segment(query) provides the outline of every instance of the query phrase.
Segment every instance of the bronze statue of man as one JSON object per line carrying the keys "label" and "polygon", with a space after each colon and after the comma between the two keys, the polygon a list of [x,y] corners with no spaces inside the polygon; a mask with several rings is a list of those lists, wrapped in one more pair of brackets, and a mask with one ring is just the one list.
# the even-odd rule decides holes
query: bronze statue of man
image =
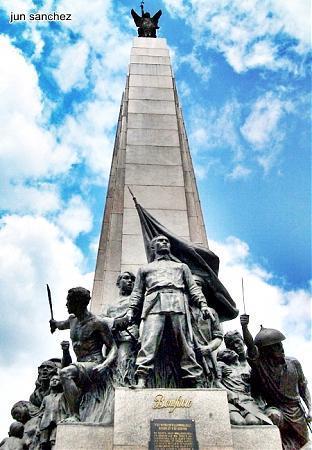
{"label": "bronze statue of man", "polygon": [[[223,334],[217,312],[213,308],[209,307],[209,317],[204,320],[199,308],[191,303],[190,308],[192,329],[193,329],[195,349],[198,362],[199,362],[203,369],[204,375],[204,387],[214,387],[214,384],[217,380],[218,376],[217,365],[214,353],[221,345],[223,338]],[[204,288],[205,280],[197,274],[193,275],[194,280],[203,293],[207,291]],[[209,298],[207,295],[205,297],[208,305],[209,303]]]}
{"label": "bronze statue of man", "polygon": [[209,312],[205,298],[193,278],[189,267],[185,264],[177,261],[170,253],[170,243],[167,237],[161,235],[152,239],[151,244],[155,260],[139,269],[133,291],[131,295],[129,308],[127,314],[130,324],[134,321],[136,315],[140,314],[143,322],[141,332],[141,345],[136,362],[138,379],[137,387],[145,387],[148,373],[154,369],[155,358],[161,343],[166,321],[170,320],[176,344],[179,349],[181,376],[185,387],[194,387],[199,384],[202,373],[202,369],[196,360],[192,340],[192,333],[189,312],[189,302],[194,302],[199,306],[204,318],[209,318]]}
{"label": "bronze statue of man", "polygon": [[[61,321],[50,320],[50,325],[52,334],[56,329],[64,330],[69,328],[73,348],[78,361],[60,370],[60,374],[65,396],[71,415],[66,421],[80,421],[79,412],[80,401],[83,394],[90,389],[90,386],[96,382],[97,377],[104,375],[107,369],[114,361],[117,355],[117,347],[107,323],[88,311],[87,307],[90,301],[90,291],[81,287],[73,288],[68,291],[66,306],[70,315],[67,320]],[[107,356],[104,358],[102,350],[105,344]]]}
{"label": "bronze statue of man", "polygon": [[[284,450],[299,450],[309,441],[307,424],[307,420],[311,420],[312,412],[311,397],[307,386],[307,382],[302,370],[300,363],[297,359],[285,356],[282,342],[286,337],[278,330],[262,328],[254,340],[248,329],[249,316],[244,314],[240,317],[244,340],[248,350],[248,361],[251,367],[251,381],[252,385],[266,403],[267,406],[266,413],[279,428],[281,435]],[[301,399],[303,400],[308,410],[306,417],[302,406]]]}
{"label": "bronze statue of man", "polygon": [[139,333],[138,327],[135,323],[126,329],[118,330],[118,323],[124,321],[129,305],[130,297],[133,290],[135,280],[135,276],[132,272],[126,271],[120,274],[117,279],[116,284],[119,289],[119,293],[118,298],[114,304],[108,306],[106,313],[107,316],[113,318],[114,337],[118,347],[118,354],[116,363],[115,380],[118,384],[123,386],[128,385],[132,385],[134,382],[134,369]]}

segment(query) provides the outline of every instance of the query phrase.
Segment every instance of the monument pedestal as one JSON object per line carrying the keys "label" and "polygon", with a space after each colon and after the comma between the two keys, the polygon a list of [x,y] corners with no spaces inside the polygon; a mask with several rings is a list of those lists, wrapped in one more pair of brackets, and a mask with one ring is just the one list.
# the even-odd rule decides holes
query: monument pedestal
{"label": "monument pedestal", "polygon": [[76,423],[67,423],[59,424],[57,428],[57,433],[55,449],[56,450],[113,450],[113,426],[106,426],[98,424],[94,424],[81,422]]}
{"label": "monument pedestal", "polygon": [[59,424],[55,450],[161,450],[186,449],[195,450],[196,446],[187,446],[189,442],[198,442],[198,450],[282,450],[278,428],[274,426],[257,426],[231,427],[230,422],[226,391],[219,389],[139,389],[117,388],[115,394],[115,402],[114,423],[112,427],[84,423],[70,424]]}
{"label": "monument pedestal", "polygon": [[131,390],[117,387],[115,398],[114,444],[118,450],[147,449],[151,438],[150,434],[150,422],[154,419],[173,421],[179,419],[185,419],[194,420],[195,424],[196,436],[200,450],[216,449],[214,450],[233,450],[231,429],[229,418],[226,392],[218,389],[137,389]]}

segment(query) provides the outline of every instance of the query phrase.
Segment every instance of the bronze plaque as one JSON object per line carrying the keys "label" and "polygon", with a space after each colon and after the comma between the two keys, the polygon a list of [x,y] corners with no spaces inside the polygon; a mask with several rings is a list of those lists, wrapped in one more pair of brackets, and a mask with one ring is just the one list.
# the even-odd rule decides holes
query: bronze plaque
{"label": "bronze plaque", "polygon": [[171,419],[155,419],[151,421],[151,434],[149,446],[149,450],[199,450],[198,443],[196,439],[195,424],[194,420],[183,419],[179,420]]}

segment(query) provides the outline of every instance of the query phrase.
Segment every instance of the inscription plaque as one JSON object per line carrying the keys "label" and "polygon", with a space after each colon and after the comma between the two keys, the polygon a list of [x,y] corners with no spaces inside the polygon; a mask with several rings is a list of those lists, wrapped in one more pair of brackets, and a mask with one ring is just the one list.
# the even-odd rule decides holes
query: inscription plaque
{"label": "inscription plaque", "polygon": [[155,419],[151,421],[151,436],[149,446],[149,450],[200,450],[196,439],[195,424],[195,420],[183,419]]}

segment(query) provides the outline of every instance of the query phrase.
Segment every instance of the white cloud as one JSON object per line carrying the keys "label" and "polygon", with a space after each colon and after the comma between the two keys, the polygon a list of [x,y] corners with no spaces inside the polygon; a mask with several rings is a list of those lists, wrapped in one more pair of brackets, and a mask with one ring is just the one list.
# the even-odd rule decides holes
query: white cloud
{"label": "white cloud", "polygon": [[310,29],[311,5],[309,0],[297,0],[296,2],[279,0],[272,0],[270,3],[271,8],[280,20],[284,31],[298,40],[298,44],[297,51],[304,53],[310,46],[311,37],[310,34]]}
{"label": "white cloud", "polygon": [[180,98],[190,97],[191,93],[191,89],[189,85],[185,80],[180,80],[182,81],[177,82],[179,95]]}
{"label": "white cloud", "polygon": [[110,129],[117,120],[119,108],[118,104],[108,100],[108,101],[95,100],[94,102],[89,102],[82,106],[86,107],[78,112],[75,117],[69,116],[59,131],[59,135],[65,145],[75,149],[80,158],[82,158],[88,168],[92,171],[93,175],[92,182],[95,183],[108,177],[111,162],[111,158],[113,147],[113,135]]}
{"label": "white cloud", "polygon": [[2,193],[0,201],[0,209],[6,210],[10,210],[11,213],[16,212],[42,214],[53,211],[58,210],[60,206],[60,198],[58,190],[56,186],[52,184],[44,183],[36,183],[35,187],[18,184],[1,185],[0,183]]}
{"label": "white cloud", "polygon": [[64,22],[64,27],[72,30],[76,33],[79,29],[79,33],[89,46],[95,48],[93,49],[102,50],[106,35],[111,33],[111,23],[109,17],[110,13],[113,9],[113,5],[111,0],[95,0],[89,3],[87,8],[84,0],[60,0],[58,3],[58,10],[71,13],[73,17],[71,21]]}
{"label": "white cloud", "polygon": [[208,63],[202,63],[194,50],[193,52],[186,55],[181,56],[179,59],[179,63],[182,64],[188,64],[194,72],[196,74],[204,81],[207,81],[209,78],[211,73],[210,68],[207,64]]}
{"label": "white cloud", "polygon": [[[114,9],[111,1],[105,0],[97,0],[88,5],[87,12],[85,2],[80,0],[66,1],[60,0],[57,6],[58,11],[70,12],[72,16],[72,21],[64,23],[61,31],[57,33],[45,29],[45,35],[54,49],[49,59],[51,72],[61,90],[66,94],[74,88],[82,89],[89,86],[88,98],[78,104],[73,104],[73,111],[65,117],[63,123],[54,132],[61,144],[70,149],[75,156],[77,162],[83,162],[92,173],[92,182],[97,183],[99,179],[103,180],[108,176],[112,154],[115,126],[117,122],[120,104],[129,57],[131,41],[126,31],[120,31],[126,22],[117,21],[117,16],[112,13]],[[79,29],[79,39],[74,44],[72,40],[72,33],[76,34]],[[42,11],[46,10],[47,1],[42,7]]]}
{"label": "white cloud", "polygon": [[203,180],[207,176],[209,168],[206,166],[198,164],[195,164],[194,167],[195,174],[198,180]]}
{"label": "white cloud", "polygon": [[29,24],[29,25],[25,30],[23,33],[23,37],[25,40],[29,40],[34,44],[35,48],[34,52],[32,56],[32,59],[39,59],[41,55],[45,45],[40,32],[38,28],[37,28],[35,24]]}
{"label": "white cloud", "polygon": [[[221,172],[231,181],[247,179],[259,166],[266,175],[273,167],[277,166],[286,136],[286,125],[287,115],[295,113],[298,106],[290,97],[290,93],[285,89],[277,89],[266,92],[249,104],[240,103],[234,98],[226,103],[220,108],[213,108],[207,109],[197,106],[191,106],[189,138],[195,155],[199,158],[196,164],[202,164],[201,158],[207,158],[206,164]],[[211,164],[211,157],[219,158],[219,164]]]}
{"label": "white cloud", "polygon": [[80,196],[73,196],[68,203],[67,207],[63,209],[57,220],[59,227],[65,231],[70,237],[75,238],[80,234],[89,232],[92,228],[92,213],[87,205]]}
{"label": "white cloud", "polygon": [[183,0],[164,0],[164,3],[169,13],[173,16],[178,15],[181,17],[185,17],[186,14],[188,10],[188,8]]}
{"label": "white cloud", "polygon": [[[69,147],[58,143],[53,132],[47,128],[44,118],[44,100],[39,86],[37,73],[33,65],[26,60],[18,49],[14,47],[8,38],[0,35],[0,59],[7,62],[3,65],[0,75],[0,94],[1,98],[0,111],[0,132],[1,138],[0,157],[2,185],[6,189],[11,189],[5,200],[5,207],[9,207],[9,199],[15,200],[11,207],[16,211],[16,200],[20,208],[24,202],[27,209],[35,195],[38,200],[38,209],[43,204],[42,200],[45,194],[48,210],[56,206],[58,201],[56,197],[57,192],[46,184],[41,184],[41,190],[34,182],[30,187],[23,184],[27,181],[39,179],[43,177],[49,177],[66,172],[75,160],[75,155]],[[21,196],[17,199],[17,192],[29,194],[29,198]],[[37,188],[41,192],[35,192]]]}
{"label": "white cloud", "polygon": [[11,11],[15,13],[27,13],[34,8],[34,3],[30,0],[2,0],[1,3],[1,8],[2,8],[9,14]]}
{"label": "white cloud", "polygon": [[88,81],[85,73],[87,65],[89,50],[88,45],[83,41],[79,41],[75,44],[69,44],[69,45],[56,50],[59,54],[59,63],[57,68],[53,70],[53,75],[63,92],[69,92],[71,89],[76,88],[80,89],[85,87]]}
{"label": "white cloud", "polygon": [[227,177],[230,179],[234,180],[245,179],[249,177],[252,172],[251,169],[240,164],[237,164],[233,169],[228,175]]}
{"label": "white cloud", "polygon": [[215,49],[223,54],[235,71],[240,73],[253,68],[262,67],[273,70],[284,69],[296,72],[300,69],[294,63],[291,56],[287,57],[286,51],[280,52],[279,38],[282,33],[289,36],[289,49],[300,56],[307,53],[310,48],[309,26],[310,8],[308,0],[300,0],[296,3],[271,0],[262,1],[258,0],[212,0],[208,2],[204,0],[190,0],[183,4],[169,0],[163,0],[170,13],[185,19],[192,28],[196,44]]}
{"label": "white cloud", "polygon": [[[17,363],[9,367],[0,367],[0,379],[1,385],[7,387],[1,391],[2,400],[1,413],[2,418],[1,435],[1,440],[6,437],[9,430],[9,427],[13,420],[10,413],[13,404],[20,400],[28,400],[30,395],[34,389],[34,385],[37,375],[37,368],[32,365],[28,354],[19,358]],[[42,362],[38,360],[38,365]],[[8,388],[12,386],[15,389]]]}
{"label": "white cloud", "polygon": [[271,92],[267,92],[265,95],[257,99],[253,105],[249,115],[240,129],[243,136],[248,142],[258,148],[261,148],[265,146],[275,138],[275,141],[278,131],[278,126],[281,119],[284,114],[291,109],[291,105],[289,101],[283,101],[278,96]]}
{"label": "white cloud", "polygon": [[250,113],[243,124],[240,129],[242,135],[250,145],[253,151],[258,152],[257,159],[258,163],[262,166],[265,172],[269,171],[276,161],[278,155],[281,150],[281,145],[285,137],[284,127],[281,126],[281,121],[285,115],[293,110],[293,104],[288,100],[282,99],[280,95],[272,92],[267,92],[262,97],[258,98],[252,106]]}
{"label": "white cloud", "polygon": [[243,156],[243,147],[240,141],[240,137],[237,131],[241,113],[239,103],[235,99],[226,103],[222,108],[206,110],[203,108],[196,106],[191,109],[191,113],[190,122],[191,126],[190,139],[195,149],[203,151],[211,150],[215,150],[219,153],[222,151],[230,151],[232,159],[239,162]]}

